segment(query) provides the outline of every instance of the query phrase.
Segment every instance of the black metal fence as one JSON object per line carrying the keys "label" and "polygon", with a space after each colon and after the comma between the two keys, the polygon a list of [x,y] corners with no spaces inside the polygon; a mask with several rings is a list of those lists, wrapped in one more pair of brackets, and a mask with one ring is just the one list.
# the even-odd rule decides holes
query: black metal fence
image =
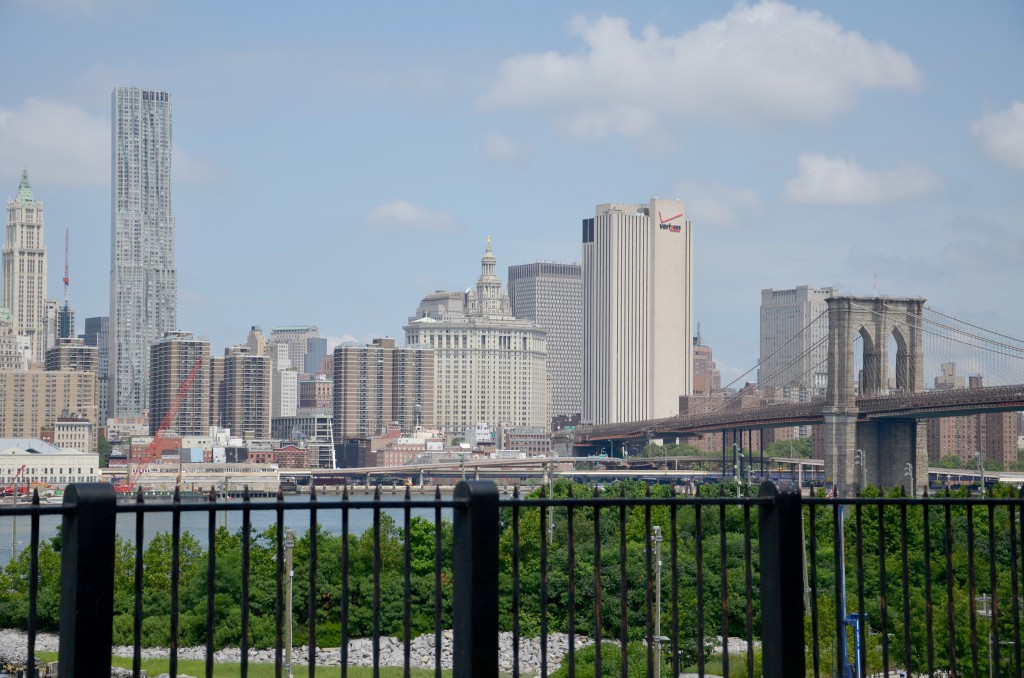
{"label": "black metal fence", "polygon": [[[279,676],[300,662],[310,675],[345,675],[355,662],[428,669],[435,676],[559,675],[745,675],[1022,675],[1020,617],[1024,501],[1016,492],[993,496],[807,498],[787,481],[762,483],[758,496],[743,496],[745,488],[722,484],[715,496],[677,497],[671,488],[627,482],[608,490],[557,483],[529,496],[501,495],[493,482],[463,481],[453,494],[396,498],[313,495],[298,504],[283,497],[225,501],[212,494],[200,501],[118,502],[110,485],[69,485],[62,504],[0,508],[0,519],[17,514],[30,520],[30,544],[4,571],[9,591],[0,593],[0,622],[26,628],[29,665],[34,665],[37,632],[59,627],[61,676],[109,676],[112,646],[129,638],[136,675],[142,667],[143,646],[161,637],[171,675],[177,674],[182,644],[200,638],[206,676],[216,675],[216,652],[226,645],[237,647],[243,677],[250,671],[250,650],[264,647]],[[171,517],[168,535],[155,539],[147,530],[156,513]],[[60,515],[63,528],[55,539],[43,539],[39,521]],[[51,599],[59,585],[59,614],[40,609],[37,602]],[[117,537],[117,520],[134,521],[133,539]],[[308,530],[296,542],[285,527],[297,517]],[[349,654],[358,637],[371,645],[365,660]],[[236,532],[219,528],[218,521],[228,513],[241,519]],[[182,527],[182,519],[205,524],[198,537]],[[309,648],[302,662],[292,660],[292,646]],[[59,550],[60,578],[46,566]],[[381,646],[391,636],[398,655]]]}

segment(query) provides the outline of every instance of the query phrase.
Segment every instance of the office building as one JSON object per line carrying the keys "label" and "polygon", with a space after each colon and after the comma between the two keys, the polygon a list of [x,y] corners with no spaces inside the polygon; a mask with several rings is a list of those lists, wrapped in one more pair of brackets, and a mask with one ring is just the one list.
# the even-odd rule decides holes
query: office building
{"label": "office building", "polygon": [[817,289],[805,285],[785,290],[763,289],[761,293],[760,326],[760,355],[758,385],[761,389],[777,387],[787,391],[787,395],[800,401],[823,393],[827,385],[827,359],[828,311],[826,299],[838,295],[838,289],[830,287]]}
{"label": "office building", "polygon": [[333,405],[333,381],[325,375],[316,374],[308,377],[298,382],[299,408],[317,408],[330,410]]}
{"label": "office building", "polygon": [[76,338],[65,338],[59,340],[58,345],[46,352],[45,367],[47,371],[71,370],[76,371],[85,371],[98,373],[99,356],[97,347],[86,345],[82,339]]}
{"label": "office building", "polygon": [[223,363],[223,389],[221,401],[221,425],[231,430],[232,434],[248,441],[269,439],[271,435],[271,409],[272,367],[270,357],[254,355],[246,345],[226,348]]}
{"label": "office building", "polygon": [[[500,426],[534,426],[549,430],[551,423],[551,393],[548,375],[546,332],[533,322],[513,317],[508,296],[502,292],[501,281],[495,273],[496,262],[489,238],[475,289],[463,293],[439,291],[424,298],[404,329],[407,345],[426,345],[435,352],[436,398],[435,408],[436,426],[449,435],[458,434],[482,422],[494,429]],[[435,426],[429,420],[424,425]]]}
{"label": "office building", "polygon": [[150,408],[149,427],[150,435],[154,435],[176,400],[180,389],[199,362],[203,361],[195,375],[191,386],[183,395],[177,413],[169,423],[167,432],[183,436],[208,435],[211,424],[209,406],[211,384],[206,364],[210,357],[211,346],[208,340],[194,337],[192,333],[180,331],[166,332],[164,337],[153,345],[150,352]]}
{"label": "office building", "polygon": [[10,311],[16,335],[27,338],[33,363],[43,365],[46,347],[45,340],[45,308],[47,285],[47,254],[44,242],[44,232],[43,203],[35,198],[26,169],[22,174],[16,198],[7,201],[7,220],[6,237],[2,251],[2,276],[0,280],[0,306]]}
{"label": "office building", "polygon": [[38,438],[44,429],[52,429],[58,417],[65,412],[74,413],[93,422],[97,422],[96,401],[96,373],[66,370],[49,371],[34,368],[27,370],[0,370],[0,438]]}
{"label": "office building", "polygon": [[270,343],[266,348],[266,353],[270,358],[273,372],[271,401],[272,405],[272,417],[290,417],[295,416],[298,403],[298,372],[291,364],[289,345],[284,343]]}
{"label": "office building", "polygon": [[327,354],[327,339],[322,337],[309,337],[306,341],[306,352],[304,358],[304,367],[303,372],[309,375],[318,374],[322,371],[324,359]]}
{"label": "office building", "polygon": [[336,468],[335,451],[333,432],[333,417],[330,407],[326,408],[299,408],[295,416],[287,417],[276,417],[272,419],[271,435],[274,440],[300,441],[309,452],[310,465],[317,468],[332,469]]}
{"label": "office building", "polygon": [[721,389],[721,382],[720,373],[714,360],[711,347],[704,344],[701,337],[698,322],[698,332],[693,341],[693,395],[710,395]]}
{"label": "office building", "polygon": [[551,405],[553,417],[571,417],[582,412],[583,328],[583,302],[582,269],[580,264],[538,262],[536,263],[510,266],[508,270],[508,292],[512,315],[517,318],[531,321],[547,332],[547,361],[551,384]]}
{"label": "office building", "polygon": [[21,350],[18,336],[15,331],[13,319],[8,309],[0,307],[0,370],[24,370],[28,368],[26,353]]}
{"label": "office building", "polygon": [[333,402],[334,437],[337,442],[355,439],[367,439],[394,422],[402,431],[411,432],[419,425],[433,425],[435,392],[435,352],[421,345],[396,348],[393,338],[376,338],[369,345],[343,344],[334,349]]}
{"label": "office building", "polygon": [[584,319],[583,342],[583,423],[605,424],[672,416],[678,413],[678,398],[692,391],[693,233],[691,222],[686,220],[684,201],[653,198],[646,204],[597,204],[595,217],[582,220]]}
{"label": "office building", "polygon": [[305,357],[307,349],[307,340],[320,337],[318,327],[314,325],[306,325],[304,326],[284,326],[272,328],[269,339],[269,343],[282,343],[288,345],[290,366],[298,371],[303,369],[305,365]]}
{"label": "office building", "polygon": [[175,222],[171,207],[172,190],[172,106],[170,93],[130,87],[116,87],[112,95],[112,197],[109,370],[111,394],[109,403],[114,417],[138,417],[148,410],[150,347],[177,327],[177,302],[175,256]]}
{"label": "office building", "polygon": [[99,422],[101,426],[106,425],[106,421],[110,417],[108,377],[109,365],[109,317],[92,317],[85,319],[84,333],[78,336],[84,341],[85,345],[96,347],[98,356],[97,371],[97,389]]}

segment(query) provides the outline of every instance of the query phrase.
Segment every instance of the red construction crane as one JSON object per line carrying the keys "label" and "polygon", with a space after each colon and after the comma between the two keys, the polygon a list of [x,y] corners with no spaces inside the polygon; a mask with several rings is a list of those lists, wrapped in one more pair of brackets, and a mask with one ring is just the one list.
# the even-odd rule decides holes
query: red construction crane
{"label": "red construction crane", "polygon": [[[23,477],[26,469],[27,465],[23,464],[18,469],[13,478],[10,485],[7,486],[0,489],[0,493],[4,496],[13,496],[19,494],[16,484],[19,477]],[[25,488],[27,495],[27,485]]]}
{"label": "red construction crane", "polygon": [[133,471],[125,484],[115,486],[115,492],[132,492],[149,463],[153,460],[160,436],[172,423],[181,407],[188,393],[203,362],[202,355],[200,357],[188,376],[182,383],[178,390],[176,395],[162,421],[155,433],[152,440],[143,453],[142,458]]}

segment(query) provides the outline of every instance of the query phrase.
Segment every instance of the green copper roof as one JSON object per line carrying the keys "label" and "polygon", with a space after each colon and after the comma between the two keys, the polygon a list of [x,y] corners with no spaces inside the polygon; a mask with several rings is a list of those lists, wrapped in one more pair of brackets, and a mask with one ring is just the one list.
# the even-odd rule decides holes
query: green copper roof
{"label": "green copper roof", "polygon": [[24,169],[22,175],[17,196],[17,202],[35,202],[34,195],[32,191],[28,176],[27,169]]}
{"label": "green copper roof", "polygon": [[12,315],[9,309],[0,307],[0,321],[9,321],[12,319]]}

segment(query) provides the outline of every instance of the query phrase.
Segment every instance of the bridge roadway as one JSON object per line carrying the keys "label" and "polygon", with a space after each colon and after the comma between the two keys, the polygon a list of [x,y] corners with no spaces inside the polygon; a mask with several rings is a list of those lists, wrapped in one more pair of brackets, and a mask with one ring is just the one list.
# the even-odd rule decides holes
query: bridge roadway
{"label": "bridge roadway", "polygon": [[[822,424],[827,404],[825,398],[817,398],[805,403],[790,403],[742,409],[725,409],[704,413],[683,414],[668,418],[577,428],[573,443],[577,450],[597,447],[611,441],[634,441],[665,436]],[[1024,410],[1024,384],[966,389],[940,390],[857,398],[858,421],[885,419],[915,419],[947,417],[986,413]]]}
{"label": "bridge roadway", "polygon": [[[312,480],[318,485],[353,484],[372,486],[375,480],[409,480],[416,484],[425,484],[426,479],[497,478],[512,478],[546,480],[550,478],[569,478],[583,481],[597,479],[643,479],[647,480],[670,479],[696,481],[734,476],[735,471],[729,458],[724,474],[720,467],[721,458],[716,456],[639,457],[628,459],[586,456],[582,457],[551,457],[509,460],[469,460],[462,464],[458,462],[327,470],[323,469],[281,469],[281,479],[304,484]],[[789,466],[794,476],[820,477],[824,464],[823,460],[804,458],[765,457],[766,475],[777,476],[780,469]],[[951,469],[929,467],[929,479],[934,482],[956,484],[977,482],[980,474],[976,469]],[[1002,472],[986,471],[985,478],[1024,486],[1024,472]],[[578,463],[600,463],[604,468],[577,469]],[[713,470],[699,470],[688,467],[695,464],[713,464]],[[760,461],[754,457],[750,470],[760,475]]]}

